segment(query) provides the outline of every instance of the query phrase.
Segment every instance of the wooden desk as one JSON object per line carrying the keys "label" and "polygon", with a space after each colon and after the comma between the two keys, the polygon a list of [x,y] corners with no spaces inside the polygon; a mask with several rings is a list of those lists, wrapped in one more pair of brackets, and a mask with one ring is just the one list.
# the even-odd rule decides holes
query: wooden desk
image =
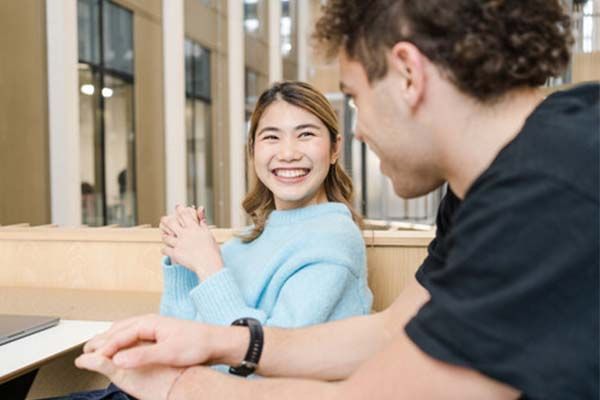
{"label": "wooden desk", "polygon": [[111,323],[102,321],[61,320],[57,326],[36,333],[0,346],[0,383],[6,382],[30,371],[34,370],[67,352],[81,346],[95,335],[108,329]]}

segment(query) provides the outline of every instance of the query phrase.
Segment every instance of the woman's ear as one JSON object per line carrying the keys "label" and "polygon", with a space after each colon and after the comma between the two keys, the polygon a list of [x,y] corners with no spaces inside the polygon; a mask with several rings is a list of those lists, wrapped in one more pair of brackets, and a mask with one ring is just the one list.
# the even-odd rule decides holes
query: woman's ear
{"label": "woman's ear", "polygon": [[342,139],[341,135],[337,134],[335,140],[332,144],[331,164],[334,165],[338,160],[340,155],[342,144]]}

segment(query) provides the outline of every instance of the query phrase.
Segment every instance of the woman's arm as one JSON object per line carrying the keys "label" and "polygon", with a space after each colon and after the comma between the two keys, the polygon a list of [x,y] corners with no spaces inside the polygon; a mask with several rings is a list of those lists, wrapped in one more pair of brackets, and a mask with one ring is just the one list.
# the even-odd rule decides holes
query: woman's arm
{"label": "woman's arm", "polygon": [[[174,214],[161,218],[160,226],[161,236],[164,246],[160,251],[165,255],[162,264],[164,283],[160,307],[161,315],[185,319],[196,319],[196,314],[194,305],[188,293],[199,284],[199,277],[205,278],[210,274],[218,272],[223,266],[219,247],[216,243],[205,222],[203,208],[197,210],[177,206]],[[214,260],[208,262],[205,267],[203,263],[209,260]]]}
{"label": "woman's arm", "polygon": [[276,283],[271,282],[270,295],[277,297],[269,314],[258,308],[248,306],[238,285],[231,271],[224,269],[210,277],[189,293],[197,311],[197,319],[209,323],[227,325],[238,318],[251,317],[259,320],[262,324],[288,328],[305,326],[328,321],[333,317],[337,319],[364,314],[370,312],[370,295],[367,288],[361,286],[358,278],[345,266],[327,263],[317,263],[302,267],[285,279],[281,287],[276,287]]}
{"label": "woman's arm", "polygon": [[193,303],[188,293],[197,286],[199,282],[197,275],[188,269],[178,264],[171,264],[169,257],[163,257],[162,263],[163,279],[163,292],[161,296],[160,309],[160,314],[166,316],[185,319],[195,319],[196,315],[196,311]]}

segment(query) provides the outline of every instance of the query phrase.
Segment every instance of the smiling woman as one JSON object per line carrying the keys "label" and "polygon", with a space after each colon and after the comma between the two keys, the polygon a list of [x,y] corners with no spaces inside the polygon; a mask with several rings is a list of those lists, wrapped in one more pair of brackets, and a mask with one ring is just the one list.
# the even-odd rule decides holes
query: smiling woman
{"label": "smiling woman", "polygon": [[261,234],[271,210],[297,208],[329,201],[342,203],[349,209],[355,222],[361,224],[361,218],[351,205],[353,192],[352,181],[338,161],[340,155],[341,143],[335,111],[325,97],[310,85],[302,82],[282,82],[275,84],[261,95],[252,115],[248,141],[249,158],[254,163],[255,182],[254,186],[243,201],[243,207],[253,220],[254,227],[243,239],[247,242],[252,241]]}

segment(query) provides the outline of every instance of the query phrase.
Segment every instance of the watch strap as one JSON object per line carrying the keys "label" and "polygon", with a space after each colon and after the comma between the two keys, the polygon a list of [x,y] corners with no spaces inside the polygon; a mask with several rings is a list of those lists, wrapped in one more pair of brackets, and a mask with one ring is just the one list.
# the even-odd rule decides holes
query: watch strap
{"label": "watch strap", "polygon": [[229,368],[229,373],[240,376],[246,377],[254,372],[258,366],[262,352],[264,340],[263,330],[260,322],[253,318],[241,318],[234,321],[231,325],[234,326],[247,326],[250,333],[250,339],[248,349],[242,362],[238,366]]}

